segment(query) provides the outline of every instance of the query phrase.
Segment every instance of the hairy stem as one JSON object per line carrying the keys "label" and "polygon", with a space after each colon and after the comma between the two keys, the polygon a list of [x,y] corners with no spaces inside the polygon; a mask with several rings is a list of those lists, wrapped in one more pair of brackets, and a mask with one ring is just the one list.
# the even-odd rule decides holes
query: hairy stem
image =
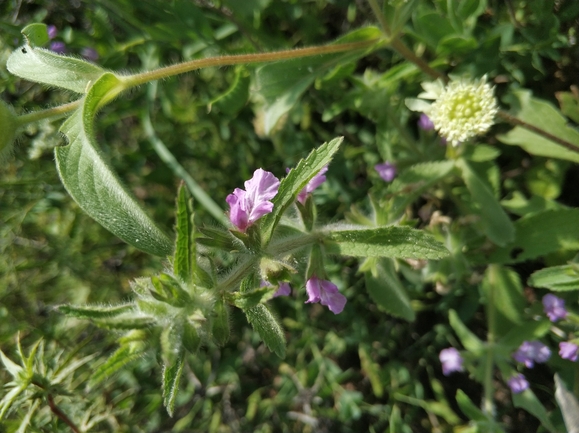
{"label": "hairy stem", "polygon": [[19,116],[17,117],[18,127],[20,127],[30,123],[36,122],[44,119],[51,118],[57,119],[64,116],[79,107],[82,100],[83,99],[79,99],[70,103],[47,109],[33,112]]}
{"label": "hairy stem", "polygon": [[379,42],[379,38],[373,40],[304,48],[292,50],[286,50],[274,52],[239,55],[233,55],[198,59],[165,67],[158,69],[133,75],[121,77],[127,87],[134,87],[155,80],[167,78],[199,69],[207,67],[220,66],[278,61],[312,56],[358,50],[368,48]]}

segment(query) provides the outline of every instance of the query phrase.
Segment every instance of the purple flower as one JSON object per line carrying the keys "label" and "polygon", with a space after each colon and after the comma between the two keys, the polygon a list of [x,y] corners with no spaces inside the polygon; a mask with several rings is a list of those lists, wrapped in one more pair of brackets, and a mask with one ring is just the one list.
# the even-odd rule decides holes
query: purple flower
{"label": "purple flower", "polygon": [[59,54],[62,54],[66,53],[66,46],[64,42],[56,41],[50,43],[49,48],[52,51]]}
{"label": "purple flower", "polygon": [[278,290],[274,293],[273,297],[284,296],[289,296],[291,293],[291,287],[288,282],[283,282],[279,284]]}
{"label": "purple flower", "polygon": [[323,305],[328,307],[334,314],[338,314],[342,312],[347,301],[345,296],[339,293],[337,286],[326,280],[319,280],[316,276],[312,276],[306,283],[306,290],[309,297],[305,303],[319,302]]}
{"label": "purple flower", "polygon": [[546,315],[549,317],[550,321],[555,322],[560,319],[564,319],[567,315],[567,311],[565,308],[565,302],[563,299],[556,296],[552,294],[548,294],[543,297],[542,301]]}
{"label": "purple flower", "polygon": [[464,370],[463,365],[463,359],[459,352],[456,348],[451,347],[440,351],[439,358],[442,365],[443,375],[447,376],[454,372],[460,372]]}
{"label": "purple flower", "polygon": [[311,193],[324,182],[327,180],[325,174],[328,170],[328,166],[326,165],[311,179],[298,195],[297,199],[301,204],[305,204],[306,198],[307,200],[307,195]]}
{"label": "purple flower", "polygon": [[248,227],[264,215],[273,211],[273,203],[269,201],[277,194],[280,182],[272,173],[260,169],[256,169],[252,178],[244,183],[246,190],[236,188],[233,193],[227,196],[226,201],[230,206],[229,218],[232,224],[238,228],[241,232],[245,232]]}
{"label": "purple flower", "polygon": [[389,162],[383,162],[385,163],[375,165],[375,169],[378,173],[379,175],[384,181],[389,182],[393,180],[396,175],[396,166],[393,164]]}
{"label": "purple flower", "polygon": [[524,341],[521,345],[513,355],[513,358],[518,362],[524,363],[527,368],[533,368],[535,362],[539,363],[543,363],[547,361],[551,356],[551,352],[549,348],[545,345],[538,341]]}
{"label": "purple flower", "polygon": [[560,342],[559,345],[559,354],[561,358],[569,360],[574,362],[578,360],[579,354],[579,346],[573,343],[569,342]]}
{"label": "purple flower", "polygon": [[419,128],[425,131],[429,131],[434,130],[434,125],[430,118],[425,114],[423,112],[420,116],[418,123]]}
{"label": "purple flower", "polygon": [[86,59],[90,61],[96,62],[97,61],[99,57],[98,53],[94,48],[90,47],[86,47],[81,50],[81,55]]}
{"label": "purple flower", "polygon": [[513,393],[516,394],[520,393],[524,391],[529,388],[529,384],[524,375],[520,374],[517,374],[513,376],[507,381],[507,383]]}
{"label": "purple flower", "polygon": [[56,26],[52,25],[48,25],[47,27],[47,31],[49,39],[54,39],[57,35],[58,31]]}

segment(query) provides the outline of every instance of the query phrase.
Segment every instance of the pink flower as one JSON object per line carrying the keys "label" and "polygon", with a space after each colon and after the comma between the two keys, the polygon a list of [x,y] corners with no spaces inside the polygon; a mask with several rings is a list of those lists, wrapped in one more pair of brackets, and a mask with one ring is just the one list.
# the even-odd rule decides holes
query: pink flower
{"label": "pink flower", "polygon": [[565,302],[563,299],[556,296],[552,294],[548,294],[543,297],[542,301],[546,315],[549,317],[550,321],[555,322],[560,319],[564,319],[567,315],[567,311],[565,308]]}
{"label": "pink flower", "polygon": [[459,352],[456,348],[451,347],[446,349],[441,350],[439,357],[442,365],[443,375],[447,376],[454,372],[459,372],[464,370],[463,365],[463,360]]}
{"label": "pink flower", "polygon": [[291,293],[291,288],[290,284],[286,282],[283,282],[279,284],[278,290],[274,293],[273,297],[284,296],[289,296]]}
{"label": "pink flower", "polygon": [[395,178],[396,174],[396,166],[393,164],[389,162],[383,162],[385,163],[375,165],[375,169],[383,180],[387,182],[390,182]]}
{"label": "pink flower", "polygon": [[561,358],[569,360],[574,362],[578,360],[579,354],[579,348],[576,344],[569,342],[563,342],[559,343],[559,354]]}
{"label": "pink flower", "polygon": [[297,196],[297,199],[301,204],[305,204],[308,194],[312,193],[312,192],[324,182],[327,180],[325,174],[328,170],[328,166],[325,166],[313,177]]}
{"label": "pink flower", "polygon": [[513,353],[513,358],[518,362],[524,363],[527,368],[533,368],[535,362],[540,363],[544,363],[549,359],[551,355],[551,351],[547,346],[542,343],[538,341],[524,341],[514,354]]}
{"label": "pink flower", "polygon": [[245,232],[247,228],[264,215],[272,212],[273,208],[273,203],[269,201],[277,194],[280,183],[278,179],[271,173],[257,168],[252,178],[244,183],[246,190],[236,188],[233,193],[227,196],[226,200],[230,207],[229,217],[232,224],[238,228],[241,232]]}
{"label": "pink flower", "polygon": [[529,388],[529,384],[524,375],[520,374],[516,374],[507,381],[507,383],[513,393],[516,394],[520,393],[524,391]]}
{"label": "pink flower", "polygon": [[47,28],[47,32],[49,39],[53,39],[57,36],[58,32],[58,30],[56,26],[54,25],[48,25]]}
{"label": "pink flower", "polygon": [[306,283],[306,290],[309,297],[305,303],[319,302],[323,305],[328,307],[334,314],[338,314],[342,312],[347,301],[345,296],[339,293],[337,286],[326,280],[319,280],[316,276],[312,276]]}
{"label": "pink flower", "polygon": [[419,128],[425,131],[429,131],[434,130],[434,125],[430,118],[425,114],[423,112],[420,116],[418,123]]}

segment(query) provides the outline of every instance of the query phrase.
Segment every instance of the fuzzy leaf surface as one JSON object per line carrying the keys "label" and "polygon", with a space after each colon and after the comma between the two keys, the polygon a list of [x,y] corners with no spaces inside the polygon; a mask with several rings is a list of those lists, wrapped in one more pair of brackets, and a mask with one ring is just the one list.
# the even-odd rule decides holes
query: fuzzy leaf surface
{"label": "fuzzy leaf surface", "polygon": [[328,230],[323,233],[326,250],[331,253],[357,257],[381,257],[427,259],[440,259],[450,254],[443,244],[438,241],[430,234],[424,231],[401,226],[389,226],[370,229]]}
{"label": "fuzzy leaf surface", "polygon": [[281,358],[285,358],[285,339],[283,331],[279,323],[267,307],[262,303],[244,311],[249,322],[258,333],[268,348]]}
{"label": "fuzzy leaf surface", "polygon": [[71,196],[86,213],[108,230],[126,242],[150,254],[161,256],[170,255],[173,249],[171,240],[145,212],[129,190],[124,186],[106,159],[94,138],[93,122],[99,104],[118,88],[119,81],[114,75],[106,73],[90,89],[84,100],[84,104],[62,125],[61,130],[68,138],[69,144],[55,148],[56,165],[63,184]]}
{"label": "fuzzy leaf surface", "polygon": [[556,291],[564,291],[579,290],[579,264],[569,264],[571,265],[556,266],[545,268],[535,272],[531,276],[528,281],[528,284],[535,287],[546,288]]}

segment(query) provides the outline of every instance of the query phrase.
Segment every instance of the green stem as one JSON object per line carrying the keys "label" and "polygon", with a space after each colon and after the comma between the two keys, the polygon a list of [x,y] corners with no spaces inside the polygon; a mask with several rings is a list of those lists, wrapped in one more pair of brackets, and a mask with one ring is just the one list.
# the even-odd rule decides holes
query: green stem
{"label": "green stem", "polygon": [[317,242],[319,238],[319,236],[315,234],[306,234],[301,236],[286,238],[274,243],[270,244],[267,250],[267,253],[275,257],[284,254],[288,254],[294,251]]}
{"label": "green stem", "polygon": [[420,68],[425,73],[434,79],[441,79],[446,82],[448,79],[444,74],[434,69],[426,62],[421,58],[415,55],[413,51],[406,46],[399,37],[398,34],[392,34],[390,27],[384,16],[381,9],[376,0],[367,0],[373,12],[381,26],[384,34],[390,39],[391,37],[390,46],[403,57]]}
{"label": "green stem", "polygon": [[495,329],[496,320],[495,301],[495,275],[497,271],[496,265],[490,265],[488,272],[490,277],[490,284],[488,284],[488,298],[486,303],[487,307],[487,325],[488,329],[487,336],[487,345],[486,362],[483,381],[483,388],[484,392],[482,406],[483,413],[490,417],[494,417],[494,409],[493,396],[494,390],[492,381],[494,365],[494,356],[495,338],[496,334]]}
{"label": "green stem", "polygon": [[218,284],[218,292],[230,291],[236,288],[240,283],[248,274],[251,269],[256,265],[257,260],[257,256],[251,256],[248,258],[243,259],[241,263]]}
{"label": "green stem", "polygon": [[579,153],[579,145],[571,143],[552,134],[548,132],[511,115],[501,110],[498,112],[497,116],[503,120],[516,126],[520,126],[543,137],[560,145],[575,153]]}
{"label": "green stem", "polygon": [[278,61],[312,56],[358,50],[368,48],[379,42],[379,38],[373,40],[304,48],[292,50],[288,50],[266,53],[261,53],[215,57],[194,60],[157,69],[152,71],[121,77],[127,88],[144,84],[152,81],[166,78],[196,70],[201,68],[217,66],[228,66],[232,65]]}
{"label": "green stem", "polygon": [[21,127],[27,124],[49,118],[53,118],[56,119],[64,116],[70,112],[76,109],[80,106],[82,99],[70,102],[70,103],[47,109],[29,113],[17,117],[18,127]]}

